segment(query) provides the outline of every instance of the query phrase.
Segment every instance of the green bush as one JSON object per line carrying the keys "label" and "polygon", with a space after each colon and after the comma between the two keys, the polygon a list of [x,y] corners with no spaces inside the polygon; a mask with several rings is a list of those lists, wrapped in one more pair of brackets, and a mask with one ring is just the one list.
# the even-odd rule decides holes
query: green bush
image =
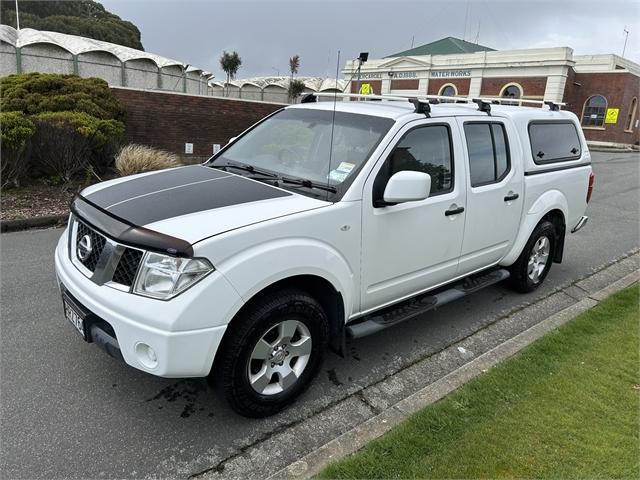
{"label": "green bush", "polygon": [[89,167],[100,172],[111,166],[123,135],[125,112],[124,107],[115,97],[105,81],[95,78],[82,78],[75,75],[30,73],[0,77],[0,89],[2,93],[0,100],[0,111],[12,112],[26,120],[31,119],[35,132],[22,153],[21,165],[30,167],[30,176],[56,175],[65,181]]}
{"label": "green bush", "polygon": [[11,184],[18,186],[21,179],[29,166],[29,157],[28,152],[30,145],[30,139],[36,129],[33,122],[26,117],[22,112],[0,112],[1,155],[0,168],[0,178],[2,187]]}
{"label": "green bush", "polygon": [[36,128],[32,141],[32,153],[34,162],[40,167],[42,174],[59,176],[64,182],[69,182],[75,175],[82,172],[91,166],[100,172],[111,162],[124,132],[124,126],[121,122],[114,120],[102,120],[82,112],[50,112],[37,115],[33,117]]}
{"label": "green bush", "polygon": [[76,75],[68,75],[37,73],[15,74],[0,78],[0,88],[2,95],[0,102],[0,111],[21,111],[29,115],[51,112],[69,111],[84,112],[100,119],[112,119],[123,121],[125,114],[124,107],[113,95],[106,81],[96,78],[82,78]]}

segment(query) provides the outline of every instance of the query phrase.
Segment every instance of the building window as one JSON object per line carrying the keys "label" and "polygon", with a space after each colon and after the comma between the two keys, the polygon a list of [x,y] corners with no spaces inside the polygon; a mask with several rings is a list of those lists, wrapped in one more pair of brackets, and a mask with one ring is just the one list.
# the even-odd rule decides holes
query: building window
{"label": "building window", "polygon": [[607,108],[607,101],[605,97],[600,95],[594,95],[587,99],[584,105],[582,117],[582,126],[591,127],[603,127]]}
{"label": "building window", "polygon": [[[500,97],[507,98],[519,99],[523,96],[523,92],[522,88],[519,84],[515,83],[511,83],[504,86],[500,93]],[[503,101],[502,103],[506,105],[516,105],[520,102],[511,102]]]}
{"label": "building window", "polygon": [[628,115],[626,124],[625,129],[625,131],[631,132],[632,131],[634,127],[634,123],[636,115],[637,107],[637,99],[635,96],[632,100]]}
{"label": "building window", "polygon": [[[438,94],[440,96],[445,96],[450,97],[457,96],[458,92],[456,86],[452,84],[446,84],[441,87],[441,88]],[[441,102],[446,103],[452,102],[455,100],[441,100]]]}

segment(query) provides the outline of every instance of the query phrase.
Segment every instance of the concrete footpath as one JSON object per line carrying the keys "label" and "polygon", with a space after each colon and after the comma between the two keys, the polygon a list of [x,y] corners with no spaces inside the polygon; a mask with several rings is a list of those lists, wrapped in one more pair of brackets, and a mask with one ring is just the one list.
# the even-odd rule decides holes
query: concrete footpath
{"label": "concrete footpath", "polygon": [[[316,474],[329,462],[352,453],[383,434],[415,412],[436,401],[520,350],[545,334],[591,308],[610,295],[640,281],[640,252],[635,250],[585,277],[556,290],[545,298],[505,314],[484,328],[430,356],[420,360],[404,369],[352,394],[321,412],[258,441],[216,465],[192,476],[205,479],[222,478],[258,479],[307,478]],[[346,425],[333,439],[320,445],[314,445],[314,438],[326,438],[326,430],[335,430],[336,425]],[[301,437],[309,440],[300,443]],[[355,426],[354,419],[360,419]]]}

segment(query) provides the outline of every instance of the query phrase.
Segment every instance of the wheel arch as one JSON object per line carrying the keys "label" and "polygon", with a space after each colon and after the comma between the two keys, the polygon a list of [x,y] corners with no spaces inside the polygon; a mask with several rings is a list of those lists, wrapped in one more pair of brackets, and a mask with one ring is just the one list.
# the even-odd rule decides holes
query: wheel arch
{"label": "wheel arch", "polygon": [[[321,306],[329,319],[329,345],[331,349],[340,355],[344,355],[345,329],[345,308],[343,296],[330,281],[320,276],[312,274],[300,274],[280,279],[264,287],[247,300],[237,311],[227,326],[225,333],[221,341],[221,345],[236,322],[241,321],[244,312],[250,309],[263,298],[280,290],[291,289],[299,290],[314,298]],[[219,348],[214,359],[213,366],[215,366],[221,348]]]}
{"label": "wheel arch", "polygon": [[556,229],[555,248],[553,261],[556,263],[561,263],[563,256],[564,246],[564,242],[566,231],[566,221],[568,214],[568,202],[564,194],[557,190],[551,190],[540,196],[525,215],[521,224],[520,229],[512,248],[499,264],[503,266],[509,266],[516,262],[532,233],[540,222],[547,220],[553,223]]}

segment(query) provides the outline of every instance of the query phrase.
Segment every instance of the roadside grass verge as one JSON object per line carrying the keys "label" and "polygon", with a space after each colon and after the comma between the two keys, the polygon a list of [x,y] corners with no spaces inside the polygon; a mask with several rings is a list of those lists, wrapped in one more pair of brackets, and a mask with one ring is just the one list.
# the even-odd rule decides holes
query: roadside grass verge
{"label": "roadside grass verge", "polygon": [[446,398],[413,415],[400,425],[353,455],[330,465],[320,474],[322,478],[640,478],[640,393],[639,312],[640,288],[636,285],[620,292],[524,349],[520,353],[467,384]]}

